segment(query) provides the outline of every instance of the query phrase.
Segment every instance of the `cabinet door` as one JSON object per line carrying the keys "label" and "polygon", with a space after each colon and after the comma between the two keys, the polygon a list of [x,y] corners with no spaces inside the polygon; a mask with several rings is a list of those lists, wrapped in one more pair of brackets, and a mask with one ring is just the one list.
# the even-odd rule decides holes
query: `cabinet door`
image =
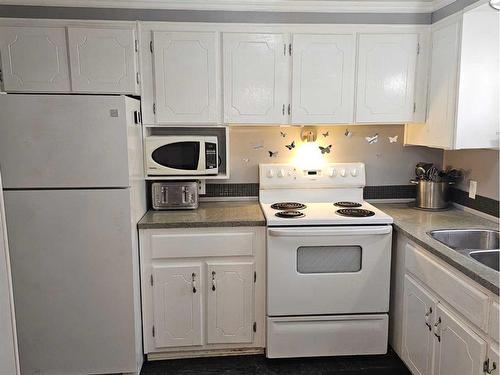
{"label": "cabinet door", "polygon": [[236,33],[223,33],[223,40],[224,102],[224,123],[261,123],[280,124],[288,122],[289,86],[289,66],[288,37],[284,34],[258,34]]}
{"label": "cabinet door", "polygon": [[483,374],[483,364],[486,358],[486,342],[469,328],[468,325],[461,321],[442,305],[438,304],[437,309],[437,323],[434,329],[434,333],[440,338],[435,346],[434,375],[478,375]]}
{"label": "cabinet door", "polygon": [[201,271],[201,265],[195,264],[192,265],[153,266],[153,303],[154,325],[154,341],[156,347],[170,347],[202,345],[202,340],[201,330],[202,326],[201,303],[201,294],[204,288],[200,281]]}
{"label": "cabinet door", "polygon": [[457,85],[459,25],[458,23],[454,23],[443,28],[434,31],[432,35],[432,48],[429,95],[429,103],[428,120],[426,124],[426,136],[429,146],[436,146],[446,148],[453,148],[455,129],[455,117]]}
{"label": "cabinet door", "polygon": [[247,343],[253,341],[254,290],[253,286],[254,282],[253,277],[254,265],[252,261],[247,263],[208,263],[208,270],[207,277],[209,278],[208,291],[208,313],[207,317],[208,327],[208,344],[221,343]]}
{"label": "cabinet door", "polygon": [[219,48],[218,33],[214,32],[153,32],[154,54],[153,62],[154,66],[155,101],[155,118],[157,123],[217,123],[220,116],[220,97],[218,68]]}
{"label": "cabinet door", "polygon": [[138,93],[138,83],[135,46],[135,32],[133,28],[124,29],[104,28],[68,27],[68,39],[71,73],[72,91],[79,92],[104,93],[118,93],[131,94]]}
{"label": "cabinet door", "polygon": [[372,123],[377,122],[395,122],[399,123],[412,121],[414,109],[415,76],[417,59],[418,39],[418,34],[361,34],[359,38],[358,53],[358,74],[357,89],[356,122]]}
{"label": "cabinet door", "polygon": [[34,27],[0,27],[0,54],[3,70],[4,90],[8,92],[70,92],[70,85],[66,41],[66,33],[63,27],[54,28]]}
{"label": "cabinet door", "polygon": [[405,274],[404,289],[403,338],[402,342],[403,352],[403,359],[411,371],[415,375],[432,375],[432,370],[433,341],[432,326],[435,320],[436,300],[433,296],[411,278]]}
{"label": "cabinet door", "polygon": [[292,114],[292,123],[348,123],[353,121],[355,54],[355,34],[337,35],[326,35],[293,34]]}

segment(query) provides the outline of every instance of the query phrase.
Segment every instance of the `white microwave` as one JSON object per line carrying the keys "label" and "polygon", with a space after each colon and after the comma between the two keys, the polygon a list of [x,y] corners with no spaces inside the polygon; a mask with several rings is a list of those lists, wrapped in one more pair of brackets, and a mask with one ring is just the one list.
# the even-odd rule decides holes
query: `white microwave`
{"label": "white microwave", "polygon": [[148,175],[218,175],[218,141],[216,136],[151,136],[145,138],[146,167]]}

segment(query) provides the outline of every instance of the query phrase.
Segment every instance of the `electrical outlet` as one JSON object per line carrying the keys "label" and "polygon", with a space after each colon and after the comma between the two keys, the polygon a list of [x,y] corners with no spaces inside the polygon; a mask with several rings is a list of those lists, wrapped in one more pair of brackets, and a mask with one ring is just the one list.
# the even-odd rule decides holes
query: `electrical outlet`
{"label": "electrical outlet", "polygon": [[474,199],[475,199],[477,191],[477,181],[471,180],[470,179],[469,186],[469,198]]}

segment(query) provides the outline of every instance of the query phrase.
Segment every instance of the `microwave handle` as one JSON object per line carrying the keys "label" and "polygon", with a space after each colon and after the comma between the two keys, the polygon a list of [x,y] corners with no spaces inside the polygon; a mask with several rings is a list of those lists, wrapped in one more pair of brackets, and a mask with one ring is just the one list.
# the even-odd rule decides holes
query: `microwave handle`
{"label": "microwave handle", "polygon": [[392,231],[392,226],[388,225],[383,226],[350,228],[323,228],[309,229],[305,228],[283,229],[269,229],[268,233],[270,236],[279,237],[293,237],[316,236],[335,236],[358,235],[381,235],[390,234]]}

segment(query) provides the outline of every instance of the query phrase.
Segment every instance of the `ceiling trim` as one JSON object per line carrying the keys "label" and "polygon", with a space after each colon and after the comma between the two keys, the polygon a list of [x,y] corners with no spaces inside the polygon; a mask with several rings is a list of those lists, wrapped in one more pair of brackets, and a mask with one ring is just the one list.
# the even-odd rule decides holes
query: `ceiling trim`
{"label": "ceiling trim", "polygon": [[382,1],[378,0],[361,1],[317,0],[0,0],[0,5],[79,7],[107,8],[191,10],[220,11],[257,11],[280,12],[347,13],[429,13],[448,5],[456,0],[411,1],[389,0]]}

